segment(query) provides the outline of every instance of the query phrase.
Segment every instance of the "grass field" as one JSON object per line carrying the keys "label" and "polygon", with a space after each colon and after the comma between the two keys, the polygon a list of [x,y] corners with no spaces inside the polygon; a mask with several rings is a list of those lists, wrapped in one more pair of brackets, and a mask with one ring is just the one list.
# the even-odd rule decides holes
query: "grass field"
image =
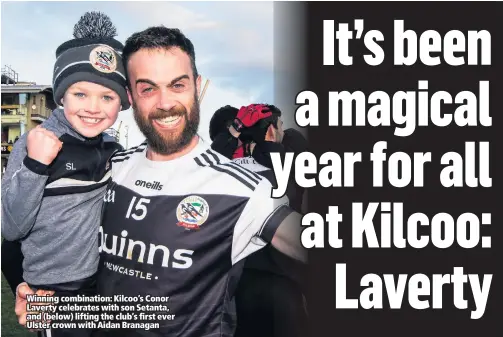
{"label": "grass field", "polygon": [[36,333],[32,333],[18,324],[16,316],[14,312],[14,297],[7,283],[2,274],[0,286],[1,284],[1,337],[37,337]]}

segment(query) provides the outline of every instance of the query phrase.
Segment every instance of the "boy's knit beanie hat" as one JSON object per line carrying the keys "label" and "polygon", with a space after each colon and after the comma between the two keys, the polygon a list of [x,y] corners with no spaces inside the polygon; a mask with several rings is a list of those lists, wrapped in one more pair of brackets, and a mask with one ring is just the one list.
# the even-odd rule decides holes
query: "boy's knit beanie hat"
{"label": "boy's knit beanie hat", "polygon": [[117,35],[116,29],[107,15],[99,12],[86,12],[74,27],[74,39],[68,41],[59,46],[56,51],[56,60],[53,73],[53,92],[55,103],[61,105],[61,101],[67,89],[75,83],[83,81],[95,83],[106,87],[116,92],[121,99],[122,111],[130,107],[126,89],[126,73],[122,58],[123,44],[113,38]]}

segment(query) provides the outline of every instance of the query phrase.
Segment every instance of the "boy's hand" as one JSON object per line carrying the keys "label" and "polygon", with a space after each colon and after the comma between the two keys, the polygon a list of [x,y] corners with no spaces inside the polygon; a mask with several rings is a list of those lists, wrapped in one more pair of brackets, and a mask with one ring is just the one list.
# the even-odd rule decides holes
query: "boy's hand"
{"label": "boy's hand", "polygon": [[58,154],[61,149],[63,144],[54,133],[44,128],[39,125],[33,129],[28,133],[27,140],[27,151],[30,158],[35,160],[43,164],[47,165],[51,164]]}

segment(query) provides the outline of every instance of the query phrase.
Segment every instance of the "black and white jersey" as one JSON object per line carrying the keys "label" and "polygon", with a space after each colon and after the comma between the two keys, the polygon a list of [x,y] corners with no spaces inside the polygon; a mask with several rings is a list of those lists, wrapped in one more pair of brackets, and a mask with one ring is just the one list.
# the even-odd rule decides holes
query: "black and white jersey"
{"label": "black and white jersey", "polygon": [[[116,154],[112,159],[112,182],[106,192],[102,226],[100,230],[101,242],[101,257],[98,287],[100,295],[109,296],[120,294],[128,296],[170,296],[166,304],[174,319],[162,321],[160,330],[155,331],[153,335],[186,337],[221,336],[232,336],[235,328],[235,313],[232,295],[244,258],[261,249],[271,240],[278,226],[293,211],[289,208],[287,199],[271,199],[271,183],[257,174],[239,166],[211,149],[208,145],[201,141],[190,153],[172,161],[151,161],[146,158],[146,144]],[[132,335],[151,335],[154,331],[136,330]]]}
{"label": "black and white jersey", "polygon": [[244,157],[240,158],[233,159],[233,162],[248,170],[256,173],[265,178],[270,182],[272,186],[276,186],[276,179],[273,171],[265,166],[259,163],[252,157]]}
{"label": "black and white jersey", "polygon": [[[305,286],[305,280],[306,272],[305,267],[302,263],[291,258],[283,254],[273,247],[269,246],[254,254],[248,257],[244,267],[246,269],[250,269],[264,271],[287,278],[295,283],[303,289]],[[241,158],[233,159],[234,162],[242,167],[258,174],[269,181],[272,186],[276,186],[276,179],[273,170],[270,169],[257,162],[253,157],[243,157]],[[288,199],[297,197],[292,195],[296,191],[293,189],[287,189],[286,196]]]}

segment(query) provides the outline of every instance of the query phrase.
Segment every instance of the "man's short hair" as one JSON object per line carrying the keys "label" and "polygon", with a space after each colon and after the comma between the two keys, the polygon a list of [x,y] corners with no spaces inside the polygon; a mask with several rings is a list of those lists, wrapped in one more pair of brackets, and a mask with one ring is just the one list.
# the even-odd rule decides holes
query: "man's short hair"
{"label": "man's short hair", "polygon": [[227,106],[222,107],[215,111],[210,121],[209,130],[210,138],[213,142],[217,135],[223,132],[227,132],[228,128],[231,124],[237,115],[238,109],[229,105],[225,105]]}
{"label": "man's short hair", "polygon": [[[251,127],[243,130],[240,137],[240,140],[245,143],[253,141],[264,140],[268,127],[272,124],[276,129],[277,127],[278,120],[281,116],[281,112],[275,105],[264,104],[268,106],[272,113],[272,116],[266,119],[261,120]],[[237,108],[227,105],[226,106],[219,108],[213,115],[210,121],[209,132],[211,141],[213,141],[218,134],[222,132],[226,132],[236,117],[239,110]]]}
{"label": "man's short hair", "polygon": [[[282,114],[281,110],[275,106],[270,104],[267,104],[272,113],[272,117],[270,121],[270,125],[271,123],[277,130],[278,126],[278,121]],[[266,129],[268,128],[268,125],[267,124]]]}
{"label": "man's short hair", "polygon": [[[190,59],[193,72],[194,80],[199,76],[195,62],[195,50],[192,43],[179,29],[167,28],[163,26],[157,26],[148,28],[140,32],[135,33],[129,37],[126,41],[122,54],[123,61],[126,68],[126,76],[127,74],[128,61],[132,54],[142,49],[164,49],[168,50],[171,48],[177,47],[186,53],[187,53]],[[129,78],[127,84],[130,85]]]}
{"label": "man's short hair", "polygon": [[286,151],[295,153],[296,155],[300,153],[308,151],[308,143],[307,139],[303,136],[301,132],[292,128],[284,130],[284,136],[282,142],[283,146],[284,146]]}

